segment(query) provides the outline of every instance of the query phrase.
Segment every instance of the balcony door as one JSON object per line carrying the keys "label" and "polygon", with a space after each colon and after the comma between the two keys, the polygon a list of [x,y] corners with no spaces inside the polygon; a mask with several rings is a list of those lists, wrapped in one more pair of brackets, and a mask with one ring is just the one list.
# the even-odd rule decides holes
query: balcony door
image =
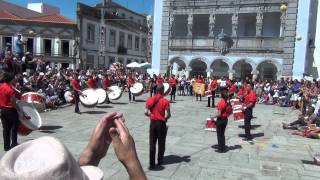
{"label": "balcony door", "polygon": [[48,39],[44,39],[43,41],[44,47],[43,46],[44,50],[44,55],[47,56],[51,56],[52,54],[52,40]]}

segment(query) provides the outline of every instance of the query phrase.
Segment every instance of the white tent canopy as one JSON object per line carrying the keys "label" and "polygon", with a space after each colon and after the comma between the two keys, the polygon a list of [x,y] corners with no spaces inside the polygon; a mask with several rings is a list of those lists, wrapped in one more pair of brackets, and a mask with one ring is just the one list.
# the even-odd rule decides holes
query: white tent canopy
{"label": "white tent canopy", "polygon": [[136,62],[133,62],[125,66],[128,68],[139,68],[142,66],[140,64]]}

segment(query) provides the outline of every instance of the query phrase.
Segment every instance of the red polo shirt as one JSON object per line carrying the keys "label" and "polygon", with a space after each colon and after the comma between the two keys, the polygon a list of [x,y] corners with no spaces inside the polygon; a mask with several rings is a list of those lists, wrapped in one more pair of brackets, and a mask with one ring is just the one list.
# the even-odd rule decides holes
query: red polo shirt
{"label": "red polo shirt", "polygon": [[241,87],[243,88],[240,88],[237,94],[238,97],[243,96],[244,96],[245,92],[245,88]]}
{"label": "red polo shirt", "polygon": [[197,78],[196,83],[201,83],[202,84],[203,83],[202,79],[198,79]]}
{"label": "red polo shirt", "polygon": [[169,83],[171,87],[176,87],[177,83],[177,80],[174,78],[170,78]]}
{"label": "red polo shirt", "polygon": [[130,87],[134,85],[133,84],[135,83],[135,80],[131,77],[129,77],[128,80],[128,84]]}
{"label": "red polo shirt", "polygon": [[221,99],[217,105],[217,109],[222,112],[221,116],[222,118],[226,118],[229,117],[232,112],[232,108],[229,106],[228,105],[225,99]]}
{"label": "red polo shirt", "polygon": [[15,96],[15,91],[11,85],[7,83],[4,83],[0,84],[0,108],[13,108],[13,106],[10,99],[11,99],[11,97]]}
{"label": "red polo shirt", "polygon": [[110,86],[110,80],[107,78],[103,78],[102,83],[104,89],[107,90],[108,90],[108,89]]}
{"label": "red polo shirt", "polygon": [[[168,100],[166,98],[162,97],[161,98],[154,108],[153,108],[151,112],[150,119],[153,121],[166,121],[165,116],[165,111],[169,109],[170,109],[170,104]],[[148,99],[146,103],[146,108],[150,109],[156,101],[161,96],[163,95],[157,94],[156,95]]]}
{"label": "red polo shirt", "polygon": [[74,90],[78,90],[81,91],[81,88],[79,80],[75,80],[75,79],[71,81],[71,84]]}
{"label": "red polo shirt", "polygon": [[156,83],[158,85],[163,85],[164,81],[164,79],[162,78],[157,78]]}
{"label": "red polo shirt", "polygon": [[96,89],[97,88],[97,84],[96,81],[90,78],[87,82],[89,88]]}
{"label": "red polo shirt", "polygon": [[212,90],[216,90],[218,88],[218,84],[217,80],[212,80],[210,84],[211,91]]}
{"label": "red polo shirt", "polygon": [[247,95],[246,95],[244,99],[244,103],[246,106],[250,104],[251,103],[254,105],[251,107],[255,107],[256,101],[257,100],[256,93],[255,92],[251,90],[250,93],[249,91]]}
{"label": "red polo shirt", "polygon": [[236,93],[235,92],[235,85],[233,84],[231,84],[229,90],[229,95]]}

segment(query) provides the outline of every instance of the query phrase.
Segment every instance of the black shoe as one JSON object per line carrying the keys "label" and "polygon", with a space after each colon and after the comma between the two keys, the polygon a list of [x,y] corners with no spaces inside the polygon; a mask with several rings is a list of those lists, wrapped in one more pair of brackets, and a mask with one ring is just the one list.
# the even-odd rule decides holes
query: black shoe
{"label": "black shoe", "polygon": [[216,150],[215,151],[215,152],[220,153],[226,153],[228,151],[225,149],[218,149]]}
{"label": "black shoe", "polygon": [[155,170],[156,168],[156,166],[155,165],[151,165],[147,168],[150,170]]}

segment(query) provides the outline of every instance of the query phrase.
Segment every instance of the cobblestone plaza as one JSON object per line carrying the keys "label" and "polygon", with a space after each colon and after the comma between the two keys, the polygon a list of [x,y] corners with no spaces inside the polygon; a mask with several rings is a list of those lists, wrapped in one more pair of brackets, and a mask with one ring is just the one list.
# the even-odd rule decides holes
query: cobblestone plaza
{"label": "cobblestone plaza", "polygon": [[[164,168],[158,171],[151,171],[147,169],[149,161],[149,144],[148,140],[149,134],[149,120],[143,114],[146,95],[137,98],[137,102],[129,103],[126,94],[120,100],[108,105],[104,105],[98,108],[88,109],[81,107],[82,115],[73,113],[73,107],[66,107],[53,111],[41,114],[43,121],[42,130],[34,132],[28,136],[24,137],[19,136],[19,144],[43,136],[52,136],[61,140],[77,159],[89,140],[90,135],[98,120],[107,112],[119,111],[124,113],[126,122],[135,141],[139,158],[149,179],[229,179],[249,180],[262,179],[269,179],[312,180],[320,178],[320,166],[313,165],[312,155],[320,149],[319,141],[291,135],[291,131],[283,130],[281,126],[281,122],[291,122],[297,117],[298,112],[291,109],[274,106],[257,105],[254,111],[253,128],[254,140],[251,144],[243,141],[239,134],[244,134],[243,124],[235,122],[230,117],[226,133],[227,143],[229,151],[222,154],[216,153],[213,147],[217,142],[216,133],[204,131],[205,121],[212,110],[206,107],[206,99],[201,102],[197,102],[191,97],[178,97],[177,102],[171,104],[172,116],[168,123],[169,129],[167,138]],[[128,179],[126,171],[116,157],[111,146],[107,155],[101,162],[99,167],[104,171],[105,179]],[[0,157],[3,157],[3,139],[0,137]]]}

